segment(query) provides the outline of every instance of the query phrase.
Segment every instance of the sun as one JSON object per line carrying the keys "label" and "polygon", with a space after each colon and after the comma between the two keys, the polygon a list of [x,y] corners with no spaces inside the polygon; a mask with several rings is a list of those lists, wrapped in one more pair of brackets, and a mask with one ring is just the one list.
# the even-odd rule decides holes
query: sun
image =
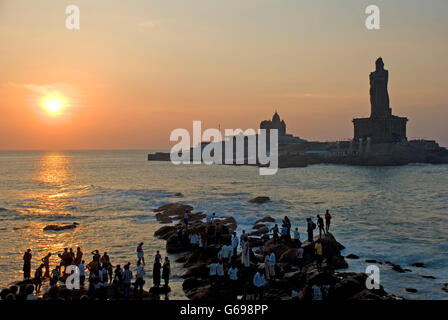
{"label": "sun", "polygon": [[41,106],[51,115],[55,116],[61,114],[61,112],[67,104],[67,100],[63,95],[58,92],[52,92],[45,95],[45,96],[41,98]]}

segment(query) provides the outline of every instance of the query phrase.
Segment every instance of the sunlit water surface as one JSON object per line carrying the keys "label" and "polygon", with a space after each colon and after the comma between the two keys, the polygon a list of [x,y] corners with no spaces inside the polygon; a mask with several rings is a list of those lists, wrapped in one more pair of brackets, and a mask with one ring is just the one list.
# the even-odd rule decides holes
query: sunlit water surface
{"label": "sunlit water surface", "polygon": [[[305,168],[281,169],[275,176],[259,176],[257,168],[240,166],[172,165],[166,162],[148,162],[146,151],[8,152],[0,152],[0,287],[22,278],[22,254],[28,247],[33,250],[33,271],[37,266],[38,262],[47,252],[58,253],[65,247],[81,247],[90,260],[90,250],[108,251],[114,264],[131,261],[135,267],[135,248],[140,241],[144,241],[147,260],[152,262],[155,250],[160,249],[164,256],[165,242],[154,238],[153,233],[160,227],[154,217],[153,209],[163,204],[178,201],[192,205],[198,210],[215,211],[218,216],[235,216],[240,228],[249,229],[258,218],[268,215],[280,218],[287,214],[305,237],[305,217],[323,213],[329,207],[333,216],[333,233],[347,248],[343,254],[354,253],[360,256],[360,260],[349,260],[350,270],[362,272],[366,267],[365,259],[389,260],[413,271],[402,274],[392,271],[388,265],[381,265],[381,282],[388,291],[408,298],[429,299],[448,299],[448,294],[440,289],[448,280],[448,191],[447,182],[448,165],[437,166],[417,164],[399,167],[360,167],[316,165]],[[172,255],[173,271],[170,299],[181,299],[185,297],[181,288],[183,271]],[[77,229],[61,232],[44,232],[43,228],[49,224],[73,223],[80,223]],[[263,205],[250,204],[246,200],[260,195],[267,195],[273,200]],[[151,285],[152,263],[147,263],[146,289]],[[426,268],[410,267],[413,262],[425,262]],[[417,288],[418,294],[406,293],[405,288]],[[437,279],[424,279],[421,275],[432,275]],[[184,198],[175,197],[175,192],[183,192]],[[52,265],[58,261],[54,256]]]}

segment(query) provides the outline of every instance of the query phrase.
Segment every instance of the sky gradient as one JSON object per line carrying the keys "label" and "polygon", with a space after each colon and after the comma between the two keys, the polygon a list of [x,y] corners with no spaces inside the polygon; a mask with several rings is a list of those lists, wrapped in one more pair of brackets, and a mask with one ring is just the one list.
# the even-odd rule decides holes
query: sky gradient
{"label": "sky gradient", "polygon": [[[271,118],[276,108],[286,123],[288,132],[309,140],[325,140],[348,139],[353,137],[352,118],[370,116],[368,75],[373,70],[376,58],[382,56],[389,73],[389,92],[393,114],[408,117],[408,138],[435,138],[442,146],[448,146],[446,123],[448,116],[448,45],[446,37],[448,4],[446,0],[345,1],[297,0],[132,0],[128,1],[0,0],[0,149],[30,149],[53,150],[82,149],[167,149],[173,144],[168,141],[171,131],[177,128],[191,129],[193,120],[201,120],[204,127],[239,128],[258,128],[260,121]],[[44,94],[57,90],[67,98],[67,105],[59,116],[49,116],[38,103]],[[374,3],[381,8],[381,30],[371,32],[365,28],[365,7]],[[79,5],[81,15],[81,29],[74,31],[65,29],[65,7],[70,4]]]}

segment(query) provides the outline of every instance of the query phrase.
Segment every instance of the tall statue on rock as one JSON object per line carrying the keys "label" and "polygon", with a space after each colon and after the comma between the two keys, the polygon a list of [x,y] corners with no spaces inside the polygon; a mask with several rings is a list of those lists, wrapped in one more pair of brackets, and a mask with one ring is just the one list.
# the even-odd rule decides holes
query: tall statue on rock
{"label": "tall statue on rock", "polygon": [[376,70],[370,74],[370,89],[371,111],[371,118],[382,118],[391,116],[391,111],[389,103],[388,87],[388,70],[384,69],[384,64],[381,57],[376,60]]}

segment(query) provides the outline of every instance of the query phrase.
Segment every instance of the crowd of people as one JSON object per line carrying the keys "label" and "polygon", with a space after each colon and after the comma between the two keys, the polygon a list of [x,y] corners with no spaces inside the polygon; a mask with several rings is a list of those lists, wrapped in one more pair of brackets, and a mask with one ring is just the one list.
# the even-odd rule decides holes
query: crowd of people
{"label": "crowd of people", "polygon": [[[72,273],[78,272],[80,286],[87,289],[86,295],[82,296],[83,299],[93,299],[104,300],[109,298],[120,299],[130,299],[131,295],[131,285],[134,280],[134,298],[142,299],[143,295],[143,287],[145,283],[145,262],[142,242],[136,248],[137,258],[135,276],[131,270],[131,263],[127,262],[122,268],[120,264],[113,265],[107,252],[100,254],[99,250],[91,251],[92,257],[91,261],[87,265],[83,258],[84,254],[79,246],[74,253],[72,248],[65,248],[63,252],[56,255],[60,258],[60,262],[50,271],[50,258],[53,253],[49,253],[41,259],[41,262],[35,271],[34,277],[31,277],[31,265],[33,256],[30,248],[25,252],[23,258],[23,270],[24,280],[30,281],[18,295],[18,286],[13,286],[2,291],[1,299],[15,300],[16,298],[26,300],[37,300],[41,292],[42,284],[45,279],[49,279],[50,288],[48,292],[48,299],[52,300],[58,297],[58,286],[59,282],[65,282]],[[153,281],[154,287],[159,288],[161,285],[161,279],[164,279],[164,287],[168,290],[171,271],[170,261],[168,257],[165,257],[162,264],[162,258],[158,250],[155,255],[153,270]],[[68,270],[69,266],[77,266]],[[86,273],[88,273],[87,284],[86,281]]]}
{"label": "crowd of people", "polygon": [[[31,273],[32,252],[30,248],[25,252],[23,258],[23,274],[25,280],[32,280],[25,288],[24,292],[17,293],[18,287],[14,286],[2,291],[0,298],[13,300],[17,297],[27,300],[36,300],[40,293],[44,279],[49,278],[50,289],[48,293],[48,299],[58,299],[58,282],[66,281],[70,274],[66,269],[70,266],[76,266],[79,273],[79,283],[82,287],[86,286],[86,275],[88,271],[87,286],[87,294],[81,298],[104,300],[108,298],[121,299],[130,299],[132,281],[134,281],[134,297],[142,300],[145,281],[145,259],[142,241],[136,248],[137,257],[135,277],[131,269],[131,263],[127,262],[122,268],[120,264],[113,266],[107,251],[101,255],[97,249],[91,252],[93,259],[86,265],[81,247],[76,247],[76,252],[71,248],[65,248],[63,252],[57,255],[61,260],[50,272],[50,259],[53,253],[48,253],[42,259],[32,278]],[[268,281],[274,281],[276,277],[276,264],[277,258],[273,249],[266,253],[264,259],[264,269],[259,269],[250,275],[250,260],[253,253],[249,243],[249,235],[243,230],[239,237],[235,231],[228,243],[212,243],[222,246],[217,255],[208,266],[211,285],[216,286],[227,284],[234,287],[243,286],[247,295],[253,294],[256,298],[261,299],[263,295],[263,289]],[[219,232],[219,227],[215,225],[215,212],[206,216],[207,225],[214,228],[207,228],[201,232],[189,227],[189,215],[188,211],[184,213],[183,226],[178,227],[178,242],[184,245],[187,238],[190,250],[203,250],[212,242],[220,241]],[[320,240],[329,230],[331,222],[331,216],[328,209],[323,218],[317,215],[317,224],[313,223],[312,218],[307,218],[307,240],[314,244],[313,260],[316,264],[317,270],[321,271],[325,251]],[[273,242],[292,241],[297,245],[297,266],[301,272],[304,265],[304,250],[301,246],[300,233],[296,227],[291,240],[291,221],[285,215],[280,231],[277,224],[271,229]],[[163,278],[165,289],[169,287],[171,268],[168,256],[163,259],[158,250],[154,257],[153,271],[152,278],[154,287],[159,288]],[[328,287],[315,285],[311,288],[312,298],[318,300],[323,299],[328,292]],[[305,288],[292,289],[292,299],[302,299],[311,293]],[[319,228],[319,239],[314,241],[313,235],[315,228]],[[211,240],[209,229],[213,229],[213,235]],[[239,253],[241,253],[241,262],[237,262]],[[108,296],[108,292],[112,292],[112,296]]]}
{"label": "crowd of people", "polygon": [[[246,296],[252,295],[256,298],[261,299],[263,295],[263,289],[268,282],[276,280],[276,262],[277,258],[273,249],[266,253],[264,259],[264,269],[256,271],[250,275],[250,258],[253,253],[249,241],[249,236],[244,229],[239,237],[235,231],[229,242],[221,244],[221,248],[217,255],[208,266],[211,286],[224,286],[229,285],[233,287],[243,286]],[[322,263],[324,259],[324,252],[328,252],[326,259],[331,260],[331,251],[323,248],[321,238],[329,232],[332,217],[327,209],[323,220],[318,214],[316,225],[311,218],[307,218],[307,240],[313,244],[313,261],[316,265],[318,272],[322,271]],[[301,246],[300,234],[297,227],[293,233],[293,239],[291,239],[291,221],[286,215],[282,221],[281,230],[276,223],[271,230],[274,244],[284,241],[294,242],[297,247],[297,265],[301,273],[304,265],[304,250]],[[189,217],[187,211],[184,216],[184,227],[178,229],[178,241],[183,242],[185,232],[188,235],[190,250],[204,250],[209,243],[209,227],[201,232],[192,228],[188,228]],[[313,285],[310,291],[313,299],[322,300],[328,293],[328,287],[324,285],[320,286]],[[310,296],[310,292],[306,293],[306,287],[292,290],[292,298],[304,299]],[[206,216],[207,223],[213,225],[214,238],[218,240],[214,223],[215,213]],[[319,228],[319,239],[314,242],[314,232],[315,228]],[[239,253],[242,261],[238,262]]]}

